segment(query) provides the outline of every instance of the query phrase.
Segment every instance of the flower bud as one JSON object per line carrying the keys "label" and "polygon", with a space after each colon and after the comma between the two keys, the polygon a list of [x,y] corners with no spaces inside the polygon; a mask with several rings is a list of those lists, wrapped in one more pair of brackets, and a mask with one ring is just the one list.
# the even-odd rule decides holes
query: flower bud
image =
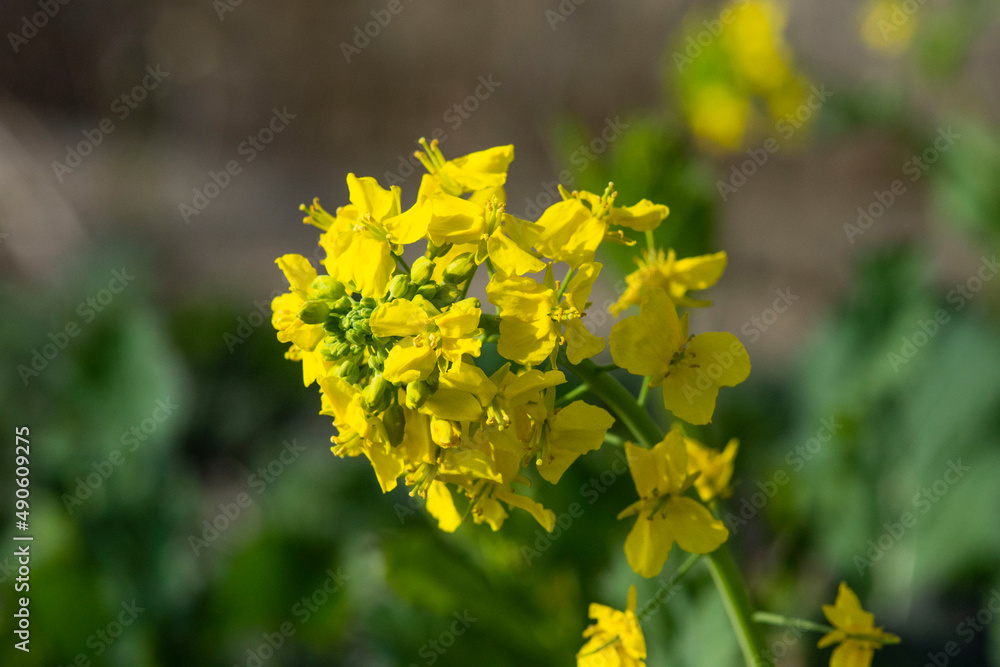
{"label": "flower bud", "polygon": [[346,296],[346,287],[340,282],[328,275],[321,275],[315,278],[310,287],[310,291],[316,298],[336,301],[345,296]]}
{"label": "flower bud", "polygon": [[454,245],[450,243],[446,243],[439,246],[432,243],[433,242],[428,242],[427,251],[428,255],[433,259],[446,255]]}
{"label": "flower bud", "polygon": [[446,283],[441,286],[436,296],[432,301],[433,304],[439,308],[443,308],[453,303],[460,295],[460,289],[454,284]]}
{"label": "flower bud", "polygon": [[412,265],[410,273],[410,278],[412,282],[418,285],[423,285],[432,279],[435,266],[433,262],[429,259],[425,257],[420,257]]}
{"label": "flower bud", "polygon": [[324,323],[330,312],[329,306],[326,302],[319,300],[313,300],[304,302],[298,313],[299,319],[306,324],[312,325]]}
{"label": "flower bud", "polygon": [[354,300],[349,296],[342,296],[333,303],[331,310],[335,313],[343,315],[351,311],[354,306]]}
{"label": "flower bud", "polygon": [[444,272],[444,280],[449,283],[456,284],[460,284],[466,281],[474,274],[477,267],[472,253],[463,253],[451,261]]}
{"label": "flower bud", "polygon": [[383,424],[385,427],[389,440],[391,446],[398,446],[402,441],[404,436],[405,422],[405,414],[403,408],[398,403],[394,403],[387,408],[382,417]]}
{"label": "flower bud", "polygon": [[391,401],[392,392],[394,388],[381,374],[374,374],[362,393],[362,402],[369,412],[376,413],[384,411],[389,405]]}
{"label": "flower bud", "polygon": [[364,297],[360,302],[361,308],[369,310],[369,315],[372,310],[378,306],[378,302],[375,298],[371,297]]}
{"label": "flower bud", "polygon": [[432,283],[428,283],[418,287],[417,294],[430,301],[435,298],[439,290],[439,285]]}
{"label": "flower bud", "polygon": [[353,328],[346,332],[346,337],[347,341],[355,345],[363,346],[366,342],[366,337],[364,333],[358,329]]}
{"label": "flower bud", "polygon": [[329,348],[335,359],[340,359],[350,355],[350,344],[344,341],[340,341],[328,347]]}
{"label": "flower bud", "polygon": [[431,395],[433,391],[428,383],[424,381],[414,381],[406,385],[406,406],[411,409],[417,409],[422,406]]}
{"label": "flower bud", "polygon": [[405,296],[410,284],[408,275],[398,274],[389,282],[389,293],[394,298],[405,298]]}
{"label": "flower bud", "polygon": [[351,384],[355,383],[360,376],[360,370],[356,361],[352,358],[349,358],[344,361],[336,368],[335,373],[338,377],[342,378]]}

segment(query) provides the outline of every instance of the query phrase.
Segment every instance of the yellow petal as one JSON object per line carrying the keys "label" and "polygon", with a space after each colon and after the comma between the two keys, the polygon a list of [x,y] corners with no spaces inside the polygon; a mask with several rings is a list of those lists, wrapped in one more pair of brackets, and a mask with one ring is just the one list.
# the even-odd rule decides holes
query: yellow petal
{"label": "yellow petal", "polygon": [[395,384],[405,384],[419,380],[427,379],[433,371],[437,363],[437,356],[433,350],[427,346],[417,346],[413,345],[412,339],[405,339],[392,347],[385,362],[383,374],[384,379]]}
{"label": "yellow petal", "polygon": [[446,162],[442,168],[443,173],[462,187],[465,191],[475,191],[504,185],[508,167],[514,157],[514,145],[504,145],[476,152]]}
{"label": "yellow petal", "polygon": [[488,238],[486,246],[488,254],[496,270],[505,276],[538,272],[544,269],[544,263],[533,255],[526,249],[508,237],[501,231],[497,231]]}
{"label": "yellow petal", "polygon": [[292,289],[298,292],[303,299],[308,298],[309,287],[317,276],[317,272],[307,258],[297,254],[287,254],[278,258],[276,262],[288,281]]}
{"label": "yellow petal", "polygon": [[571,364],[578,364],[585,359],[590,358],[604,350],[606,344],[604,338],[593,334],[587,329],[580,319],[564,321],[565,327],[566,349],[567,356]]}
{"label": "yellow petal", "polygon": [[422,413],[435,416],[441,419],[466,422],[478,421],[483,413],[483,408],[475,396],[465,391],[440,386],[425,402],[418,410]]}
{"label": "yellow petal", "polygon": [[347,180],[351,203],[356,207],[361,215],[368,213],[377,222],[397,214],[397,198],[392,190],[386,190],[380,187],[375,179],[370,177],[357,178],[353,173],[348,173]]}
{"label": "yellow petal", "polygon": [[668,557],[674,542],[674,537],[670,532],[667,525],[662,518],[652,517],[646,511],[638,516],[632,529],[626,539],[624,548],[629,564],[636,573],[648,579],[659,575]]}
{"label": "yellow petal", "polygon": [[488,300],[499,308],[502,317],[513,317],[527,321],[542,319],[548,319],[550,311],[554,305],[555,291],[543,285],[531,278],[514,276],[501,279],[495,276],[488,284],[486,289]]}
{"label": "yellow petal", "polygon": [[441,194],[432,198],[433,214],[427,228],[427,235],[435,244],[440,245],[447,243],[475,243],[485,234],[485,219],[482,205],[473,203],[460,198],[445,194]]}
{"label": "yellow petal", "polygon": [[537,467],[540,475],[552,484],[556,484],[569,466],[581,455],[599,448],[603,443],[607,430],[614,424],[614,419],[606,410],[580,401],[576,401],[557,411],[548,421],[549,427],[541,459]]}
{"label": "yellow petal", "polygon": [[438,522],[439,529],[450,533],[455,531],[461,523],[461,517],[455,507],[451,492],[445,483],[433,480],[427,490],[426,505],[428,511]]}
{"label": "yellow petal", "polygon": [[695,336],[688,345],[682,359],[670,366],[670,374],[663,380],[663,394],[664,406],[678,417],[690,423],[699,425],[709,423],[713,415],[719,388],[723,386],[734,386],[745,380],[750,371],[749,358],[741,342],[732,334],[725,332],[711,332]]}
{"label": "yellow petal", "polygon": [[643,295],[640,314],[620,320],[613,327],[609,338],[612,357],[617,365],[636,375],[653,377],[655,382],[669,371],[671,359],[684,340],[681,324],[673,304],[665,292],[654,288]]}
{"label": "yellow petal", "polygon": [[662,205],[657,205],[646,199],[643,199],[635,205],[627,207],[613,207],[607,218],[607,223],[626,227],[638,231],[646,231],[655,229],[669,213],[669,207]]}
{"label": "yellow petal", "polygon": [[373,312],[370,318],[370,324],[373,334],[381,338],[387,338],[391,336],[415,336],[425,331],[428,324],[431,320],[420,306],[412,301],[405,299],[396,299],[390,302],[381,304]]}
{"label": "yellow petal", "polygon": [[392,490],[397,486],[397,478],[404,472],[404,462],[393,448],[376,443],[371,443],[365,449],[365,453],[370,462],[384,494]]}
{"label": "yellow petal", "polygon": [[556,344],[558,336],[556,324],[550,319],[546,317],[532,321],[526,321],[510,318],[502,318],[499,327],[500,336],[497,349],[498,353],[505,358],[518,363],[531,366],[538,365],[548,358]]}
{"label": "yellow petal", "polygon": [[498,489],[494,495],[505,502],[511,507],[515,507],[529,512],[546,531],[551,532],[555,524],[555,515],[552,511],[545,508],[539,503],[529,498],[519,495],[508,489]]}
{"label": "yellow petal", "polygon": [[669,531],[682,549],[690,553],[707,554],[713,551],[727,540],[729,532],[721,521],[715,518],[707,508],[699,502],[687,497],[672,497],[666,503],[666,514],[664,521]]}

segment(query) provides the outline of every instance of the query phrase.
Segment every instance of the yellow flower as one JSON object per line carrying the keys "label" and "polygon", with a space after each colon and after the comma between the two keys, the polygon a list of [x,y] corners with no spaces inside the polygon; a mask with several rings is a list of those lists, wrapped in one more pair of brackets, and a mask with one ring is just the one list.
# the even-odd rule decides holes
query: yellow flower
{"label": "yellow flower", "polygon": [[442,358],[453,363],[459,361],[464,353],[478,357],[482,342],[476,338],[481,312],[476,299],[467,299],[449,306],[442,312],[418,295],[413,300],[396,299],[378,306],[370,316],[371,333],[380,338],[403,337],[390,348],[382,376],[390,382],[403,384],[427,379]]}
{"label": "yellow flower", "polygon": [[557,306],[555,289],[539,283],[528,277],[510,276],[506,277],[494,276],[486,289],[489,301],[498,306],[501,318],[498,351],[500,355],[517,363],[534,366],[548,358],[557,344],[566,343],[568,357],[572,363],[577,363],[602,351],[605,345],[604,339],[589,332],[582,323],[592,286],[601,269],[601,263],[583,263],[567,284],[564,296]]}
{"label": "yellow flower", "polygon": [[277,339],[282,342],[291,342],[292,346],[286,354],[287,358],[303,362],[303,378],[305,386],[309,386],[319,376],[329,369],[332,363],[323,358],[316,348],[326,335],[321,324],[307,324],[300,319],[299,313],[306,302],[313,296],[311,286],[318,274],[307,259],[298,254],[286,254],[275,261],[290,283],[290,292],[276,297],[272,301],[272,324],[277,331]]}
{"label": "yellow flower", "polygon": [[620,226],[639,231],[654,230],[670,212],[666,206],[654,204],[645,199],[630,207],[613,207],[617,193],[610,182],[603,196],[585,191],[568,192],[560,186],[564,201],[555,203],[544,211],[536,224],[542,229],[535,242],[535,248],[554,261],[562,261],[575,268],[585,263],[593,262],[596,250],[602,241],[607,240],[614,242],[630,244],[620,230],[610,231],[611,226]]}
{"label": "yellow flower", "polygon": [[476,152],[451,160],[446,160],[438,147],[439,143],[435,138],[429,145],[423,137],[419,141],[426,152],[417,151],[415,155],[426,167],[431,178],[448,194],[458,197],[466,193],[483,191],[502,187],[505,183],[509,165],[514,158],[514,145],[499,146]]}
{"label": "yellow flower", "polygon": [[[893,0],[873,0],[868,3],[861,25],[861,34],[867,46],[871,49],[893,54],[906,50],[909,46],[914,36],[917,20],[912,14],[903,14],[901,6]],[[902,21],[894,13],[900,14],[904,17]]]}
{"label": "yellow flower", "polygon": [[822,605],[823,612],[835,629],[823,637],[818,643],[818,648],[824,648],[839,642],[840,644],[831,654],[830,667],[870,667],[875,649],[879,649],[886,644],[896,644],[900,642],[899,637],[874,626],[874,615],[864,611],[856,594],[844,582],[840,583],[835,605]]}
{"label": "yellow flower", "polygon": [[735,386],[747,378],[751,364],[744,347],[734,335],[724,332],[703,333],[689,338],[687,313],[681,321],[671,300],[662,289],[648,289],[642,298],[640,314],[620,321],[613,326],[610,336],[610,346],[614,361],[632,374],[651,377],[650,386],[662,385],[664,406],[678,417],[692,424],[705,424],[711,421],[719,389],[724,386]]}
{"label": "yellow flower", "polygon": [[673,430],[651,450],[626,443],[626,453],[630,469],[640,499],[618,514],[619,519],[638,514],[635,524],[626,539],[625,551],[629,564],[635,572],[647,578],[659,575],[675,541],[683,549],[691,553],[706,554],[713,551],[727,540],[729,533],[723,523],[714,517],[704,505],[684,495],[694,482],[694,476],[688,473],[687,452],[681,434]]}
{"label": "yellow flower", "polygon": [[400,245],[412,243],[425,236],[426,229],[418,218],[400,216],[400,189],[394,185],[390,190],[382,189],[372,177],[357,178],[353,173],[347,176],[351,205],[338,208],[335,218],[321,208],[317,202],[306,211],[310,214],[305,220],[325,230],[319,242],[328,254],[323,263],[330,275],[342,283],[349,284],[363,296],[382,298],[385,294],[396,263],[391,253]]}
{"label": "yellow flower", "polygon": [[569,466],[581,455],[599,448],[603,443],[607,431],[614,423],[614,418],[605,410],[582,401],[575,401],[556,411],[549,417],[543,444],[538,456],[537,467],[540,475],[548,482],[556,484]]}
{"label": "yellow flower", "polygon": [[734,461],[738,450],[739,442],[735,437],[729,441],[724,450],[720,451],[707,447],[692,438],[684,437],[688,458],[688,470],[689,474],[699,473],[694,484],[701,500],[707,503],[717,498],[726,498],[732,493],[730,484],[734,471]]}
{"label": "yellow flower", "polygon": [[588,616],[596,622],[584,630],[583,636],[587,641],[577,654],[577,667],[645,667],[646,647],[644,637],[635,612],[636,606],[636,589],[633,585],[629,590],[626,609],[621,611],[596,603],[591,603]]}
{"label": "yellow flower", "polygon": [[689,290],[701,290],[713,286],[721,277],[727,263],[727,256],[725,252],[693,257],[677,260],[673,249],[669,249],[665,256],[663,250],[645,251],[641,258],[636,258],[639,268],[634,272],[626,276],[627,288],[617,302],[611,307],[610,312],[616,316],[628,306],[640,303],[642,295],[647,289],[656,288],[664,290],[677,307],[695,307],[710,306],[710,301],[689,299],[685,296]]}

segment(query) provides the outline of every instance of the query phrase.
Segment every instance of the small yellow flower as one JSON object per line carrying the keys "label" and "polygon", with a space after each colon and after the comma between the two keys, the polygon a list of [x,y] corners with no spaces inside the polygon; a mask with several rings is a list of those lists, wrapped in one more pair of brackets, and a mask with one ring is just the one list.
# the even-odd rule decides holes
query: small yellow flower
{"label": "small yellow flower", "polygon": [[646,647],[644,637],[635,612],[636,606],[636,589],[634,585],[629,589],[626,609],[622,611],[596,603],[591,603],[588,616],[596,622],[585,629],[583,636],[587,641],[577,654],[577,667],[645,667]]}
{"label": "small yellow flower", "polygon": [[892,54],[902,52],[910,46],[914,36],[917,19],[912,15],[904,12],[901,5],[893,0],[874,0],[869,2],[862,20],[861,34],[866,44],[870,49]]}
{"label": "small yellow flower", "polygon": [[506,277],[494,276],[486,289],[489,301],[498,306],[501,318],[498,351],[500,355],[517,363],[534,366],[548,358],[557,344],[567,343],[567,355],[572,363],[577,363],[602,351],[606,345],[604,339],[593,334],[583,325],[582,319],[585,315],[592,286],[603,265],[597,263],[581,264],[568,283],[562,300],[556,304],[556,290],[540,283],[529,277],[510,276]]}
{"label": "small yellow flower", "polygon": [[699,473],[694,485],[701,499],[706,503],[718,498],[724,498],[730,496],[732,488],[730,484],[734,471],[734,462],[740,442],[734,438],[729,441],[724,450],[720,451],[706,446],[692,438],[684,437],[688,455],[688,472],[692,474]]}
{"label": "small yellow flower", "polygon": [[559,186],[564,201],[555,203],[544,211],[537,223],[541,231],[535,242],[535,248],[554,261],[563,261],[574,269],[585,263],[593,262],[596,250],[602,241],[608,240],[614,242],[631,244],[620,230],[611,230],[612,226],[624,227],[638,231],[648,231],[656,228],[669,213],[668,207],[655,204],[645,199],[630,207],[617,207],[613,206],[617,193],[610,182],[603,196],[584,191],[569,192]]}
{"label": "small yellow flower", "polygon": [[692,424],[705,424],[711,421],[719,389],[724,386],[734,386],[745,380],[750,371],[750,362],[744,346],[734,335],[726,332],[708,332],[688,338],[687,314],[679,320],[672,301],[662,289],[648,289],[642,298],[640,313],[617,322],[611,329],[610,346],[614,362],[634,375],[649,376],[651,386],[662,385],[664,406],[678,417]]}
{"label": "small yellow flower", "polygon": [[705,289],[712,286],[718,282],[727,264],[727,256],[725,252],[693,257],[677,260],[673,249],[669,249],[666,254],[661,250],[644,252],[641,258],[635,258],[640,268],[625,277],[628,287],[616,303],[611,307],[610,312],[616,316],[628,306],[640,303],[642,295],[647,289],[656,288],[664,290],[677,307],[700,307],[712,305],[710,301],[696,300],[685,297],[688,291]]}
{"label": "small yellow flower", "polygon": [[721,521],[715,518],[704,505],[684,495],[694,483],[695,476],[688,473],[688,455],[683,438],[678,431],[672,431],[651,450],[626,443],[626,453],[634,483],[640,499],[621,512],[618,519],[639,515],[626,540],[625,551],[629,564],[636,573],[648,578],[658,575],[667,559],[674,543],[690,553],[706,554],[715,550],[728,539],[729,532]]}
{"label": "small yellow flower", "polygon": [[856,594],[844,582],[840,583],[835,605],[822,605],[823,612],[835,629],[823,637],[818,643],[818,648],[824,648],[839,642],[839,646],[832,653],[829,667],[870,667],[875,649],[879,649],[886,644],[896,644],[900,642],[900,638],[874,625],[874,615],[864,611]]}
{"label": "small yellow flower", "polygon": [[364,296],[380,298],[385,295],[395,264],[392,254],[401,245],[415,242],[427,233],[418,218],[400,216],[400,189],[394,185],[390,190],[382,189],[372,177],[357,178],[353,173],[347,176],[351,205],[339,207],[334,218],[316,203],[306,211],[310,214],[305,220],[325,230],[319,244],[328,252],[324,263],[330,275],[341,282],[350,285]]}

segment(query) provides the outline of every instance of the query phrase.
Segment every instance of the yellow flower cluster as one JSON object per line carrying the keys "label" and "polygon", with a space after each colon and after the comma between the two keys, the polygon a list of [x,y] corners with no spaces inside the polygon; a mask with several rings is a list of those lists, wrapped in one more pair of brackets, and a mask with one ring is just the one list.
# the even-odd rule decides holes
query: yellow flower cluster
{"label": "yellow flower cluster", "polygon": [[[447,161],[436,144],[423,142],[418,157],[426,168],[414,206],[403,210],[399,187],[384,189],[372,178],[347,175],[350,203],[329,213],[317,201],[304,209],[306,222],[320,228],[326,274],[321,276],[304,256],[287,254],[276,261],[290,283],[290,292],[273,300],[273,322],[281,342],[292,343],[286,357],[302,362],[304,384],[319,384],[323,414],[332,416],[337,432],[332,450],[339,456],[367,456],[384,493],[396,487],[400,478],[427,501],[427,508],[444,530],[453,531],[467,515],[498,530],[511,507],[527,510],[547,529],[552,529],[555,515],[524,494],[526,468],[533,465],[542,478],[554,484],[577,457],[600,446],[614,419],[605,410],[579,400],[557,409],[554,389],[567,380],[556,364],[561,349],[572,364],[602,352],[606,342],[583,326],[591,289],[602,267],[593,258],[602,241],[628,242],[621,229],[652,230],[667,216],[668,208],[644,200],[630,207],[615,206],[615,193],[567,192],[534,223],[506,213],[504,186],[514,147],[504,145]],[[484,264],[491,277],[485,293],[499,314],[484,316],[479,299],[466,297],[474,274]],[[486,340],[497,342],[498,353],[512,362],[488,373],[475,363]],[[555,282],[552,265],[567,264],[565,279]],[[421,254],[409,267],[402,258],[406,249]],[[465,497],[460,513],[454,493]]]}

